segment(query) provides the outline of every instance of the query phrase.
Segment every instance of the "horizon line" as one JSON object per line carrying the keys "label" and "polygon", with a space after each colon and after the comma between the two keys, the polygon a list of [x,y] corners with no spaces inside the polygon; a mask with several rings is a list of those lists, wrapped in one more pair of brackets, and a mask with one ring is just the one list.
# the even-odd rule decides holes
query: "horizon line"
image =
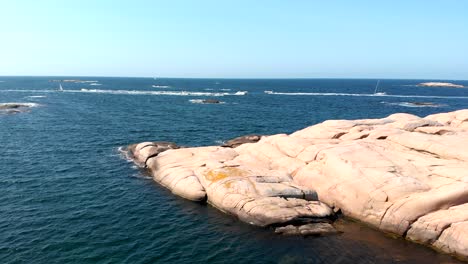
{"label": "horizon line", "polygon": [[299,80],[314,79],[348,79],[371,80],[440,80],[463,81],[468,81],[468,79],[461,79],[427,78],[405,78],[385,77],[381,78],[371,77],[165,77],[143,76],[116,76],[94,75],[0,75],[0,79],[2,77],[69,77],[102,78],[137,78],[160,79],[215,79],[238,80],[290,80],[295,79]]}

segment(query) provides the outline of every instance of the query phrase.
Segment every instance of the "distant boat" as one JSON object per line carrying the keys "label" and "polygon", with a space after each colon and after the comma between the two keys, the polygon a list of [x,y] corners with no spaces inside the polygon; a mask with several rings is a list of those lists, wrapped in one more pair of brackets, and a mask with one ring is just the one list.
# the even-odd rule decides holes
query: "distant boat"
{"label": "distant boat", "polygon": [[62,91],[63,93],[64,90],[61,84],[59,84],[59,91]]}
{"label": "distant boat", "polygon": [[379,96],[386,95],[386,93],[384,92],[378,92],[378,88],[379,86],[380,80],[378,80],[374,91],[374,95]]}

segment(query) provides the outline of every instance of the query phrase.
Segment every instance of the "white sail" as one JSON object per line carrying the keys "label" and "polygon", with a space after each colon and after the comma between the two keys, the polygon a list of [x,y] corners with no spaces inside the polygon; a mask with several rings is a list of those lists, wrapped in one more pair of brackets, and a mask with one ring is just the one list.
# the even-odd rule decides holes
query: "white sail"
{"label": "white sail", "polygon": [[378,88],[379,86],[380,80],[378,80],[374,91],[374,95],[386,95],[386,93],[384,92],[378,92]]}
{"label": "white sail", "polygon": [[374,94],[378,93],[377,92],[380,81],[381,80],[378,80],[374,91]]}
{"label": "white sail", "polygon": [[64,91],[64,90],[61,84],[59,84],[59,91]]}

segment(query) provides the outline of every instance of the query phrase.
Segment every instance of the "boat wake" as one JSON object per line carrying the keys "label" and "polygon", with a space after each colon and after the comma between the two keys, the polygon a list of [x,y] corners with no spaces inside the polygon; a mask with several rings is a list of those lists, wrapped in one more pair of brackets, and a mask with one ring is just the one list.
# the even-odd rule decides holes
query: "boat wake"
{"label": "boat wake", "polygon": [[439,96],[433,95],[435,96],[429,95],[403,95],[383,94],[377,93],[379,94],[372,94],[350,93],[318,93],[296,92],[275,92],[270,90],[268,91],[264,91],[265,94],[271,95],[275,95],[298,96],[343,96],[366,97],[385,97],[408,98],[430,98],[453,99],[468,99],[468,96]]}
{"label": "boat wake", "polygon": [[[86,89],[84,88],[79,90],[64,90],[59,93],[96,93],[103,94],[126,95],[150,95],[183,96],[212,96],[216,97],[227,96],[242,96],[247,94],[247,91],[238,91],[234,93],[222,92],[208,92],[186,91],[155,91],[133,90],[115,90],[93,89]],[[14,92],[37,93],[52,93],[59,92],[59,90],[0,90],[0,92]]]}

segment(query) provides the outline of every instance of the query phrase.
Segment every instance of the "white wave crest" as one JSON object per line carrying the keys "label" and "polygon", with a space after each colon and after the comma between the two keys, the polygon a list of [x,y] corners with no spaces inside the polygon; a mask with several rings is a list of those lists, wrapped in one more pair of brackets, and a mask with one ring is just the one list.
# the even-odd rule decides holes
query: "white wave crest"
{"label": "white wave crest", "polygon": [[345,93],[318,93],[296,92],[276,92],[268,90],[263,92],[266,94],[273,95],[299,96],[343,96],[366,97],[385,97],[408,98],[430,98],[453,99],[468,99],[468,96],[439,96],[433,95],[435,96],[429,95],[402,95],[380,94],[367,94]]}
{"label": "white wave crest", "polygon": [[399,106],[415,108],[424,107],[438,107],[447,106],[443,104],[438,104],[427,102],[393,102],[395,103],[389,102],[380,102],[388,105]]}
{"label": "white wave crest", "polygon": [[64,82],[68,82],[79,83],[98,83],[98,81],[96,80],[85,81],[83,80],[64,80]]}
{"label": "white wave crest", "polygon": [[165,85],[152,85],[153,88],[171,88],[171,86]]}
{"label": "white wave crest", "polygon": [[103,85],[95,82],[91,83],[88,85],[95,86],[99,86]]}
{"label": "white wave crest", "polygon": [[27,96],[27,98],[44,98],[47,96],[42,95],[39,95],[35,96]]}
{"label": "white wave crest", "polygon": [[21,89],[15,90],[11,89],[7,90],[0,90],[0,92],[23,92],[32,93],[91,93],[114,94],[139,95],[159,95],[182,96],[213,96],[217,97],[222,96],[236,96],[245,95],[248,93],[245,91],[239,91],[235,93],[219,92],[208,92],[186,91],[154,91],[132,90],[115,90],[93,89],[89,89],[83,88],[79,90],[71,90],[67,89],[62,91],[54,90],[19,90]]}
{"label": "white wave crest", "polygon": [[189,102],[197,104],[202,104],[204,100],[202,99],[190,99]]}
{"label": "white wave crest", "polygon": [[84,89],[84,88],[80,90],[66,90],[63,92],[80,93],[93,93],[112,94],[116,94],[139,95],[160,95],[183,96],[213,96],[218,97],[223,96],[242,95],[247,94],[241,91],[234,93],[230,93],[202,92],[180,91],[155,91],[121,90],[111,90],[89,89]]}

